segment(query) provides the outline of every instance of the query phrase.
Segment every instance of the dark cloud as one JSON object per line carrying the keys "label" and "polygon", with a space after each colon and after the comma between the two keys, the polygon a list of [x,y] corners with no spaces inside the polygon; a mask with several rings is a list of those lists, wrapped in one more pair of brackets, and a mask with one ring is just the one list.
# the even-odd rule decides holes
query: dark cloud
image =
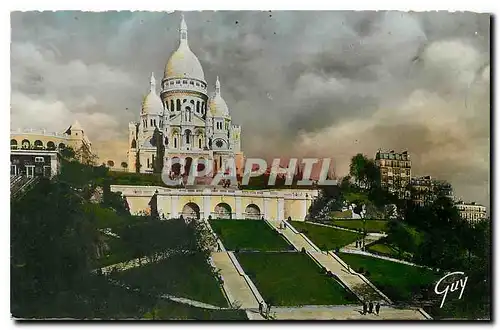
{"label": "dark cloud", "polygon": [[[415,174],[427,174],[450,180],[459,196],[488,204],[489,192],[489,60],[490,18],[488,14],[435,12],[424,13],[386,12],[294,12],[290,11],[220,12],[186,12],[190,46],[202,63],[209,86],[213,86],[216,75],[220,76],[223,95],[231,110],[233,121],[243,126],[243,148],[249,156],[290,156],[315,155],[336,157],[337,174],[343,174],[352,155],[360,151],[372,157],[378,148],[409,150],[413,158]],[[101,156],[119,161],[125,158],[128,122],[137,119],[142,96],[147,90],[151,71],[162,78],[165,63],[178,44],[179,13],[143,12],[17,12],[12,14],[11,68],[12,72],[12,127],[44,126],[48,129],[62,130],[76,117],[85,126]]]}

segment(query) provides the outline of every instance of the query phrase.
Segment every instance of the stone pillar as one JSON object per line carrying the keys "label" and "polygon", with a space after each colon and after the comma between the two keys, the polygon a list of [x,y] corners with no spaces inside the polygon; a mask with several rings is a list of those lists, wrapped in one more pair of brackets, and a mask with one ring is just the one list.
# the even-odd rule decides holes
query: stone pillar
{"label": "stone pillar", "polygon": [[235,217],[238,219],[243,219],[242,205],[241,196],[235,196]]}
{"label": "stone pillar", "polygon": [[184,175],[186,173],[185,168],[185,158],[180,158],[180,175]]}
{"label": "stone pillar", "polygon": [[178,218],[179,216],[179,196],[174,196],[171,196],[171,217],[174,218]]}
{"label": "stone pillar", "polygon": [[[51,178],[59,173],[59,165],[57,155],[51,155],[50,158],[51,174]],[[16,170],[19,171],[19,168]]]}
{"label": "stone pillar", "polygon": [[203,212],[202,218],[203,216],[206,220],[210,216],[212,212],[211,207],[211,202],[210,189],[205,189],[203,192],[203,204],[201,212],[202,210]]}
{"label": "stone pillar", "polygon": [[277,202],[277,219],[278,221],[285,220],[285,214],[284,210],[285,206],[285,202],[283,197],[278,197]]}
{"label": "stone pillar", "polygon": [[302,203],[301,212],[301,218],[298,220],[305,220],[307,213],[307,208],[308,210],[307,203],[307,199],[305,198],[303,199],[301,199],[300,202]]}
{"label": "stone pillar", "polygon": [[270,194],[266,192],[264,194],[265,197],[263,199],[263,215],[265,219],[269,219],[268,209],[268,205],[269,199],[267,196]]}

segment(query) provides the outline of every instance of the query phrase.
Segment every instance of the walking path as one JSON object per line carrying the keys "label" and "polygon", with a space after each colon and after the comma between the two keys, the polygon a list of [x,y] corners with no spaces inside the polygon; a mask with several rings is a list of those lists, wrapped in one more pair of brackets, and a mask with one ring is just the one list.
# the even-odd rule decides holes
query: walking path
{"label": "walking path", "polygon": [[228,252],[212,252],[211,255],[212,260],[216,268],[220,270],[220,273],[223,279],[223,283],[224,289],[230,301],[240,307],[245,309],[252,308],[257,308],[258,310],[259,304],[257,298],[253,292],[248,281],[249,279],[237,269],[235,264],[231,259]]}
{"label": "walking path", "polygon": [[[399,309],[387,306],[382,306],[379,315],[373,313],[373,314],[362,315],[362,306],[345,306],[325,307],[319,306],[317,307],[311,307],[289,308],[284,307],[272,308],[270,314],[272,318],[279,320],[425,320],[429,319],[428,315],[422,312],[418,309]],[[247,314],[250,320],[253,320],[252,315]]]}
{"label": "walking path", "polygon": [[[385,237],[386,235],[383,236],[379,234],[369,233],[368,232],[364,239],[365,245],[366,246]],[[346,249],[353,250],[357,250],[361,251],[361,247],[360,245],[356,246],[356,242],[352,242],[344,247]]]}

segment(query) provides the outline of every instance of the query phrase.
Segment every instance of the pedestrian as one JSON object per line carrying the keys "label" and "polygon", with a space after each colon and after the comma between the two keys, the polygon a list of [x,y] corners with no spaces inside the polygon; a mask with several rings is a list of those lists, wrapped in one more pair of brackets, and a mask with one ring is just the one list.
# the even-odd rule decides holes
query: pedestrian
{"label": "pedestrian", "polygon": [[266,312],[267,317],[269,317],[271,308],[271,304],[268,303],[267,308],[267,314]]}
{"label": "pedestrian", "polygon": [[365,301],[363,301],[363,315],[365,315],[367,311],[367,305]]}
{"label": "pedestrian", "polygon": [[373,311],[373,307],[374,307],[372,302],[370,300],[369,305],[369,313],[371,314]]}
{"label": "pedestrian", "polygon": [[217,242],[218,252],[221,252],[220,242]]}
{"label": "pedestrian", "polygon": [[259,303],[259,312],[262,316],[263,312],[263,305],[261,301]]}
{"label": "pedestrian", "polygon": [[358,241],[356,241],[355,244],[356,248],[358,248]]}
{"label": "pedestrian", "polygon": [[375,307],[376,313],[378,316],[379,314],[380,308],[380,304],[378,301]]}

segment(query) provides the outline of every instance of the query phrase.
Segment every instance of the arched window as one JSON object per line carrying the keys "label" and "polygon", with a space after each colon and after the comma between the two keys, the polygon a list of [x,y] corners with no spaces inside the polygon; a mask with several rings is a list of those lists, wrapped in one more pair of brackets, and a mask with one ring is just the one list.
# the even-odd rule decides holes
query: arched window
{"label": "arched window", "polygon": [[60,148],[58,149],[64,149],[65,148],[65,144],[64,143],[60,143],[58,147]]}
{"label": "arched window", "polygon": [[150,160],[151,159],[147,158],[147,168],[151,167],[150,166]]}
{"label": "arched window", "polygon": [[170,100],[170,109],[172,112],[175,111],[174,102],[173,100]]}
{"label": "arched window", "polygon": [[193,106],[195,104],[194,100],[190,100],[190,102]]}
{"label": "arched window", "polygon": [[199,113],[200,109],[200,103],[198,100],[196,103],[196,112]]}
{"label": "arched window", "polygon": [[11,139],[11,149],[17,149],[18,145],[17,140],[13,139]]}
{"label": "arched window", "polygon": [[177,137],[174,137],[174,148],[177,148]]}
{"label": "arched window", "polygon": [[136,147],[136,141],[134,138],[131,143],[131,148],[135,149]]}
{"label": "arched window", "polygon": [[199,143],[198,142],[199,145],[200,150],[202,147],[202,140],[200,137],[198,141]]}
{"label": "arched window", "polygon": [[186,130],[185,132],[186,138],[186,143],[189,144],[190,142],[190,138],[191,132],[190,130]]}
{"label": "arched window", "polygon": [[181,107],[181,103],[180,99],[177,99],[176,102],[176,111],[180,111]]}

